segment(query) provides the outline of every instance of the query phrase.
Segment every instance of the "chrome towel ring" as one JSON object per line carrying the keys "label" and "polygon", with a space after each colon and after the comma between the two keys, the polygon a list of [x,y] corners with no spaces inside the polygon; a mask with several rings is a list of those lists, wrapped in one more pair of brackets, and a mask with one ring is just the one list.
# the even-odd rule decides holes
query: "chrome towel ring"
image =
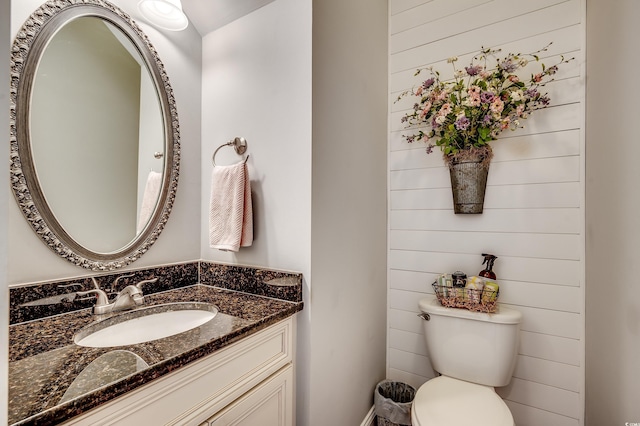
{"label": "chrome towel ring", "polygon": [[[247,148],[247,142],[245,138],[241,137],[235,137],[234,139],[226,143],[219,146],[214,152],[212,158],[212,163],[214,167],[216,166],[215,157],[218,151],[222,148],[226,146],[233,146],[235,151],[238,155],[242,155],[246,152]],[[246,162],[250,156],[248,154],[244,161]]]}

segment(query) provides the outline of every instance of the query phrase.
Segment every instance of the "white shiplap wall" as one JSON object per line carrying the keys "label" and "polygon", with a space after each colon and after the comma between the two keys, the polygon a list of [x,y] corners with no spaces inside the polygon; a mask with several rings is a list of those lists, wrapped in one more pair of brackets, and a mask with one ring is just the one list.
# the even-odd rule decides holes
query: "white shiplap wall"
{"label": "white shiplap wall", "polygon": [[[501,302],[523,312],[521,343],[512,384],[497,391],[507,402],[519,426],[574,426],[584,424],[584,126],[584,0],[390,0],[389,77],[390,104],[389,169],[388,334],[388,377],[419,386],[434,375],[428,360],[417,305],[419,299],[431,292],[430,284],[439,273],[462,270],[473,276],[482,269],[480,253],[489,252],[498,255],[495,268],[501,285]],[[493,144],[495,155],[489,175],[483,215],[454,215],[449,178],[439,153],[424,155],[424,145],[404,143],[400,118],[413,103],[408,99],[393,103],[399,93],[418,83],[413,75],[416,68],[433,65],[444,75],[451,69],[445,58],[456,55],[464,65],[480,47],[500,47],[505,52],[532,52],[553,41],[553,46],[541,59],[549,66],[558,54],[577,58],[560,69],[555,81],[547,86],[553,107],[533,114],[522,129],[507,133]]]}

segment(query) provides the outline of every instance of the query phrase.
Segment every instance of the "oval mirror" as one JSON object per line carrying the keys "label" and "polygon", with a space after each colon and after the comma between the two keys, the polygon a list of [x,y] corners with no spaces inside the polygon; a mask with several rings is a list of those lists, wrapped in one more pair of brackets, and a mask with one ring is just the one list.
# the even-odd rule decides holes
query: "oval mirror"
{"label": "oval mirror", "polygon": [[178,119],[172,90],[162,62],[144,34],[130,17],[114,5],[102,0],[85,0],[81,3],[47,2],[35,11],[18,32],[11,53],[11,182],[15,197],[26,219],[40,238],[59,255],[79,266],[94,270],[110,270],[122,267],[138,259],[156,240],[168,220],[177,187],[180,154]]}

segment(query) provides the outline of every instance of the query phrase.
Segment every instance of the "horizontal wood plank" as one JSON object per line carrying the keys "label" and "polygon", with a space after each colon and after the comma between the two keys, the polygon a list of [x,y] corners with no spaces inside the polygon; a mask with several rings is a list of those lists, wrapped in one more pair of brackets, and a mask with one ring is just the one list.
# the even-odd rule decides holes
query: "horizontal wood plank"
{"label": "horizontal wood plank", "polygon": [[[457,33],[451,37],[438,36],[416,40],[412,40],[404,35],[401,39],[396,36],[390,37],[391,51],[389,69],[390,73],[420,68],[443,60],[454,55],[459,56],[475,52],[483,45],[496,47],[513,41],[513,34],[518,34],[518,39],[525,39],[532,36],[552,31],[559,28],[566,27],[578,24],[581,16],[579,12],[580,2],[576,0],[571,0],[528,14],[523,14],[509,19],[498,21],[492,20],[485,25],[477,19],[477,15],[468,18],[476,20],[476,28],[470,31]],[[508,0],[504,0],[503,3],[515,4]],[[535,21],[535,25],[530,24]]]}
{"label": "horizontal wood plank", "polygon": [[461,232],[391,230],[389,234],[389,245],[390,249],[421,251],[436,251],[452,253],[478,254],[484,251],[491,253],[506,253],[511,256],[575,260],[580,260],[580,236],[569,234],[541,234],[519,233],[491,233],[477,232],[471,235]]}
{"label": "horizontal wood plank", "polygon": [[[408,5],[403,5],[406,9],[392,14],[389,24],[389,32],[391,35],[395,34],[428,24],[441,19],[455,14],[462,11],[466,11],[483,4],[491,2],[493,0],[457,0],[454,2],[447,0],[434,0],[430,2],[416,5],[417,1],[413,1],[414,7],[406,8]],[[394,10],[398,10],[400,5],[393,5]]]}
{"label": "horizontal wood plank", "polygon": [[580,339],[575,339],[533,332],[522,331],[521,334],[519,354],[525,355],[576,366],[581,366],[581,357],[582,345]]}
{"label": "horizontal wood plank", "polygon": [[486,209],[482,215],[453,215],[452,211],[440,210],[395,210],[390,212],[390,230],[432,230],[470,232],[507,232],[580,234],[582,218],[579,209],[567,208],[557,208],[555,209]]}
{"label": "horizontal wood plank", "polygon": [[[553,42],[548,51],[540,54],[540,62],[547,64],[560,55],[564,55],[567,59],[576,56],[576,60],[562,67],[561,71],[564,79],[580,75],[580,66],[584,60],[584,56],[580,50],[582,41],[578,27],[578,23],[546,32],[534,34],[530,36],[513,41],[509,41],[499,46],[485,46],[502,49],[502,53],[515,52],[533,52]],[[411,68],[390,74],[389,81],[390,100],[394,101],[400,93],[417,85],[422,77],[414,75],[417,68]],[[441,57],[438,62],[425,64],[422,66],[432,66],[443,75],[452,76],[451,66],[446,63],[446,57]],[[458,55],[458,64],[468,64],[477,52],[471,52],[464,55]],[[521,78],[527,78],[524,74]]]}
{"label": "horizontal wood plank", "polygon": [[389,333],[389,348],[397,349],[402,351],[409,352],[428,357],[426,341],[424,335],[396,329],[392,329]]}
{"label": "horizontal wood plank", "polygon": [[[580,182],[564,182],[560,183],[526,184],[516,185],[498,185],[488,186],[485,193],[485,209],[542,209],[565,208],[580,208]],[[452,191],[450,187],[442,188],[416,189],[406,189],[394,190],[390,192],[390,210],[421,210],[425,209],[444,210],[453,210],[453,204]]]}
{"label": "horizontal wood plank", "polygon": [[429,358],[423,355],[415,354],[408,352],[390,348],[388,351],[388,364],[390,368],[392,368],[409,372],[425,377],[434,377],[435,375],[430,363]]}
{"label": "horizontal wood plank", "polygon": [[576,419],[580,417],[580,402],[579,393],[566,390],[530,381],[514,378],[508,386],[496,389],[497,393],[504,399],[518,403],[534,406],[544,410],[564,416]]}
{"label": "horizontal wood plank", "polygon": [[539,426],[543,425],[548,426],[579,426],[579,420],[575,418],[569,417],[554,413],[531,406],[510,401],[506,401],[506,403],[513,415],[515,423],[519,426]]}
{"label": "horizontal wood plank", "polygon": [[[465,8],[458,8],[458,13],[451,13],[456,9],[451,6],[452,2],[448,2],[448,6],[443,12],[443,16],[438,19],[438,9],[434,20],[430,19],[423,23],[401,32],[391,35],[389,49],[391,55],[416,46],[429,45],[444,38],[449,40],[460,34],[481,33],[487,33],[495,29],[491,27],[499,28],[509,21],[522,19],[522,15],[539,16],[539,19],[553,19],[553,7],[565,0],[538,0],[534,2],[514,2],[510,0],[494,0],[494,1]],[[478,15],[482,15],[486,18],[481,21],[477,20]],[[441,2],[433,2],[437,5]]]}
{"label": "horizontal wood plank", "polygon": [[518,379],[531,381],[578,393],[580,389],[580,377],[582,372],[580,367],[560,363],[537,358],[519,355],[517,359],[515,370],[513,376]]}
{"label": "horizontal wood plank", "polygon": [[394,0],[390,2],[390,17],[392,20],[394,16],[401,13],[417,7],[421,5],[433,2],[435,0]]}

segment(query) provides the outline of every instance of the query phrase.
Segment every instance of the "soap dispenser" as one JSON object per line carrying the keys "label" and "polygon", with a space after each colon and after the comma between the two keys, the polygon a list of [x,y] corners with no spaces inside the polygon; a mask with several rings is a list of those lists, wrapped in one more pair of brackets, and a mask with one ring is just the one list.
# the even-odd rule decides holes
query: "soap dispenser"
{"label": "soap dispenser", "polygon": [[497,256],[491,254],[487,254],[483,253],[484,258],[483,265],[486,264],[486,268],[482,270],[479,274],[479,276],[491,279],[496,281],[496,274],[492,270],[494,262],[497,258]]}

